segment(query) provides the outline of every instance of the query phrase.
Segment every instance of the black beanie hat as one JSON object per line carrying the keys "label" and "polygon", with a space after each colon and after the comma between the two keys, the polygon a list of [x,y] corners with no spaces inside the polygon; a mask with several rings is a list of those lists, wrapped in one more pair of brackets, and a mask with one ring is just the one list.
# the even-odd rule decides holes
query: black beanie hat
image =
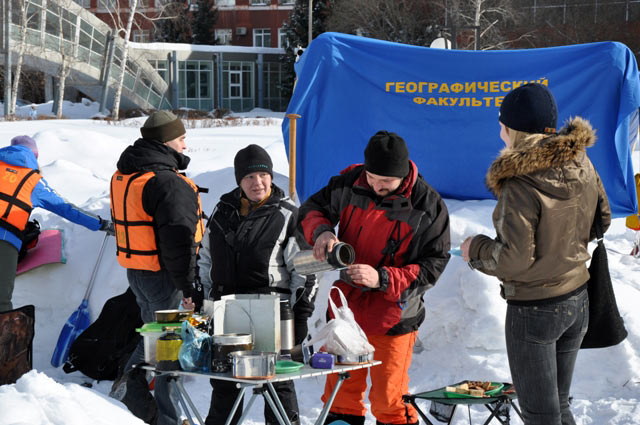
{"label": "black beanie hat", "polygon": [[170,111],[156,111],[149,116],[140,130],[141,134],[144,139],[153,140],[162,143],[173,140],[185,134],[186,131],[181,120]]}
{"label": "black beanie hat", "polygon": [[237,152],[237,153],[234,159],[234,170],[237,183],[239,185],[241,180],[247,175],[256,172],[267,172],[273,177],[272,167],[273,168],[272,161],[268,153],[261,147],[255,144],[251,144]]}
{"label": "black beanie hat", "polygon": [[370,140],[364,152],[365,162],[364,161],[365,170],[377,175],[384,176],[399,177],[404,178],[409,172],[409,156],[408,149],[404,140],[395,133],[386,131],[378,131]]}
{"label": "black beanie hat", "polygon": [[546,86],[536,83],[531,83],[519,87],[509,92],[504,98],[500,108],[500,112],[499,121],[509,128],[527,133],[555,133],[557,122],[557,107],[556,102],[552,93]]}

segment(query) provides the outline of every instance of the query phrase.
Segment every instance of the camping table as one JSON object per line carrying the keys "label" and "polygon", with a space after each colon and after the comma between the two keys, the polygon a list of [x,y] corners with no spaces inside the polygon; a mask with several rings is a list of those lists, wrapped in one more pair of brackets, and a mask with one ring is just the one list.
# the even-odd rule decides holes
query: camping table
{"label": "camping table", "polygon": [[330,396],[315,423],[317,425],[323,424],[342,382],[349,377],[349,371],[377,366],[383,362],[374,360],[363,364],[336,365],[331,369],[316,369],[306,365],[296,372],[277,374],[271,379],[246,379],[234,378],[230,372],[220,373],[189,372],[180,370],[172,371],[157,370],[154,366],[146,365],[140,367],[159,376],[168,376],[176,378],[169,381],[176,387],[181,406],[188,418],[191,425],[195,425],[189,412],[189,407],[201,425],[205,425],[203,420],[180,380],[181,376],[192,376],[236,382],[236,386],[241,390],[234,403],[225,425],[229,425],[248,388],[253,387],[253,393],[237,425],[243,423],[256,397],[261,394],[281,425],[291,425],[272,383],[321,376],[335,373],[339,374],[338,380]]}
{"label": "camping table", "polygon": [[[472,405],[484,405],[491,413],[483,425],[488,425],[495,417],[502,425],[510,424],[509,411],[509,407],[513,407],[518,416],[522,419],[522,415],[514,401],[517,397],[516,392],[507,392],[512,388],[512,384],[504,382],[504,386],[500,393],[492,397],[476,398],[471,397],[465,398],[448,398],[445,394],[445,387],[429,391],[416,394],[410,394],[403,396],[404,400],[414,406],[427,425],[434,425],[417,405],[416,400],[421,399],[453,406],[453,410],[449,419],[449,425],[458,405],[467,405],[468,409]],[[463,381],[451,386],[456,386],[466,381]],[[504,415],[504,418],[499,417]]]}

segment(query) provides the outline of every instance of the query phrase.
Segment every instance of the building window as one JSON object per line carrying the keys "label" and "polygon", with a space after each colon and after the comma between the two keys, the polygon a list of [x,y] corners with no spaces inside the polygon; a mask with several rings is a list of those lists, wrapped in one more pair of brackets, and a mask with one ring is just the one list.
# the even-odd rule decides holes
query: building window
{"label": "building window", "polygon": [[182,61],[178,63],[179,69],[178,85],[179,89],[179,106],[195,109],[209,111],[213,109],[213,61],[201,61],[193,60],[191,61]]}
{"label": "building window", "polygon": [[215,36],[217,44],[222,45],[231,45],[232,43],[232,29],[215,29]]}
{"label": "building window", "polygon": [[286,36],[286,32],[284,28],[279,28],[278,31],[278,47],[280,48],[284,48],[288,47],[288,40]]}
{"label": "building window", "polygon": [[149,30],[134,30],[133,33],[133,41],[136,42],[142,43],[146,43],[151,41],[151,31]]}
{"label": "building window", "polygon": [[282,5],[293,5],[295,4],[295,0],[279,0],[279,3]]}
{"label": "building window", "polygon": [[216,7],[217,6],[235,6],[235,0],[215,0]]}
{"label": "building window", "polygon": [[265,6],[270,4],[270,0],[251,0],[251,5],[254,6]]}
{"label": "building window", "polygon": [[254,41],[253,45],[256,47],[271,47],[271,33],[270,29],[254,29],[253,32],[254,37]]}
{"label": "building window", "polygon": [[74,0],[75,2],[84,8],[90,8],[91,6],[91,0]]}
{"label": "building window", "polygon": [[237,112],[249,111],[255,107],[254,90],[254,62],[230,62],[224,61],[223,66],[222,91],[222,107]]}
{"label": "building window", "polygon": [[163,79],[169,84],[169,78],[168,61],[164,60],[149,60],[150,65],[154,68]]}

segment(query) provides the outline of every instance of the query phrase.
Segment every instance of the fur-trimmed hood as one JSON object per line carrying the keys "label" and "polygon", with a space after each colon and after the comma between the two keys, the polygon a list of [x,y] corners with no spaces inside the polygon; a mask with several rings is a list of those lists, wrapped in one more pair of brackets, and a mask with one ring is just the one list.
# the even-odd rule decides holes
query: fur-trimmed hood
{"label": "fur-trimmed hood", "polygon": [[544,135],[533,135],[521,141],[515,146],[503,149],[498,157],[492,164],[486,176],[486,183],[488,187],[494,194],[499,195],[505,181],[511,178],[521,178],[528,181],[541,190],[555,197],[566,198],[579,192],[588,179],[590,163],[586,157],[586,148],[592,146],[596,140],[595,132],[588,121],[578,116],[569,120],[565,126],[556,134],[550,136]]}

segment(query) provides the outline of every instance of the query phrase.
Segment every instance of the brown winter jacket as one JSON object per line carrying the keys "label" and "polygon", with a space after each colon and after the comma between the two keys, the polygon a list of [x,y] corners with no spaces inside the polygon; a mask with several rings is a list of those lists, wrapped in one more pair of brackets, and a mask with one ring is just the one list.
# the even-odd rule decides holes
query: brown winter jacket
{"label": "brown winter jacket", "polygon": [[493,214],[493,221],[497,235],[495,239],[480,234],[472,239],[469,252],[472,267],[501,279],[503,296],[508,300],[525,301],[548,299],[564,295],[584,285],[590,276],[585,263],[590,259],[586,244],[596,236],[592,225],[599,200],[605,232],[611,221],[609,205],[602,183],[585,150],[596,142],[595,133],[588,121],[574,117],[556,136],[532,135],[511,148],[505,148],[491,166],[487,175],[487,184],[499,199]]}

